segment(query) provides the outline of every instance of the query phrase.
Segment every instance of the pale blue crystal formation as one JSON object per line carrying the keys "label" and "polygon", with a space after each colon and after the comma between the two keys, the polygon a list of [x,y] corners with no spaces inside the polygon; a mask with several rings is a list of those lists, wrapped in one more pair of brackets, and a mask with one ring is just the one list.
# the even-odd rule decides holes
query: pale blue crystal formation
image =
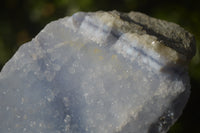
{"label": "pale blue crystal formation", "polygon": [[[194,46],[191,34],[187,32],[177,25],[152,18],[140,13],[132,12],[128,14],[115,11],[109,12],[86,13],[80,12],[75,14],[71,17],[66,17],[50,23],[31,41],[21,46],[17,52],[3,68],[0,74],[0,133],[165,133],[180,115],[187,101],[190,91],[190,86],[186,63],[190,60],[194,53]],[[171,37],[171,33],[178,33]],[[182,38],[182,42],[177,39]]]}

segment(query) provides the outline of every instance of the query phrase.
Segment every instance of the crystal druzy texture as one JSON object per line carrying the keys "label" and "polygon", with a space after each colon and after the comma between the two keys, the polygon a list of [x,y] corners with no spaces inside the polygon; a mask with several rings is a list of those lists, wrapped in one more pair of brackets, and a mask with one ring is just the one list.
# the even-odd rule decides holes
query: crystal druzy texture
{"label": "crystal druzy texture", "polygon": [[122,13],[116,11],[108,12],[101,12],[89,13],[79,12],[70,17],[66,17],[50,23],[31,41],[21,46],[17,52],[3,68],[0,74],[0,133],[165,133],[180,115],[188,99],[190,92],[190,85],[187,70],[187,64],[195,53],[195,45],[193,36],[182,28],[176,24],[152,18],[138,12]]}

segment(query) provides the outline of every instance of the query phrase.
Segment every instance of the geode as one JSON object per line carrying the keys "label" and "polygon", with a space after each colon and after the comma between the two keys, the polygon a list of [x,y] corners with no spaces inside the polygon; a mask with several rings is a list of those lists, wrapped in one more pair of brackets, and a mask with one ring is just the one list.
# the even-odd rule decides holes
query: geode
{"label": "geode", "polygon": [[9,60],[3,68],[0,74],[0,132],[3,133],[165,133],[169,128],[179,117],[188,99],[190,92],[190,87],[187,64],[195,54],[195,46],[194,37],[188,32],[176,24],[153,18],[138,12],[123,13],[115,11],[107,12],[100,11],[92,13],[79,12],[70,17],[66,17],[50,23],[31,41],[21,46],[14,56]]}

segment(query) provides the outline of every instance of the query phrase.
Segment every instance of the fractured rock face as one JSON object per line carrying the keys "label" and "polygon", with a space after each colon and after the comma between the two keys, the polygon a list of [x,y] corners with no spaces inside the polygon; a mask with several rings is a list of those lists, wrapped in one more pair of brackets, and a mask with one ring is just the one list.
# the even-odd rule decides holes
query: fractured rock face
{"label": "fractured rock face", "polygon": [[180,115],[189,96],[190,90],[189,78],[187,71],[187,64],[195,53],[194,37],[176,24],[152,18],[138,12],[122,13],[113,10],[112,12],[104,12],[86,13],[80,12],[75,14],[71,17],[67,17],[53,22],[49,24],[31,41],[21,46],[11,60],[5,65],[0,74],[0,132],[3,133],[165,133]]}

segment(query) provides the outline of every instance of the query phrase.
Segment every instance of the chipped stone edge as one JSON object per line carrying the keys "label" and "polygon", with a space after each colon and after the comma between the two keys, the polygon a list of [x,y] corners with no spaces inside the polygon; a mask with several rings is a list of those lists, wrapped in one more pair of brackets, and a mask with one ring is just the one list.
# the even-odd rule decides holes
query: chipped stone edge
{"label": "chipped stone edge", "polygon": [[[107,12],[101,11],[95,12],[95,18],[99,20],[103,23],[110,27],[114,27],[116,29],[120,32],[125,33],[131,33],[138,34],[138,36],[149,36],[149,39],[153,41],[151,42],[156,42],[156,47],[153,48],[162,55],[166,56],[172,61],[176,64],[176,63],[187,64],[194,55],[195,55],[196,51],[195,41],[194,36],[187,31],[178,25],[174,23],[150,17],[142,13],[136,12],[124,13],[118,12],[114,10],[114,11]],[[142,42],[145,46],[149,47],[150,42],[146,42]],[[87,14],[90,15],[94,14],[94,13],[91,12]],[[175,52],[171,51],[176,51],[176,54]]]}

